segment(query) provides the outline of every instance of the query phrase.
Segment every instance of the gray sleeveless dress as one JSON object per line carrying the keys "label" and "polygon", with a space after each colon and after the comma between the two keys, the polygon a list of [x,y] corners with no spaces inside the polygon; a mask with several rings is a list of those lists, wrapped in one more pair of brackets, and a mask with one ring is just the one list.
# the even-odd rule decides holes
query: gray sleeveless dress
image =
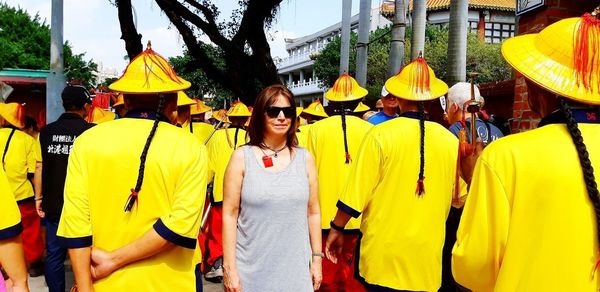
{"label": "gray sleeveless dress", "polygon": [[294,292],[313,291],[309,265],[311,254],[309,238],[307,214],[309,190],[306,166],[306,149],[296,148],[292,160],[288,167],[276,173],[267,172],[256,158],[250,146],[243,146],[245,158],[245,174],[242,185],[240,211],[237,223],[236,259],[243,292]]}

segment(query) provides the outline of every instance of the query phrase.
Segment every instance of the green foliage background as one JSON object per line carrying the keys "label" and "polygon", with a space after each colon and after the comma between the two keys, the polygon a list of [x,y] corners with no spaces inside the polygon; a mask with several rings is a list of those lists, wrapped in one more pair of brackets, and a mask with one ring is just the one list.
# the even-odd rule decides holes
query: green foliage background
{"label": "green foliage background", "polygon": [[[468,37],[467,60],[467,72],[476,71],[480,73],[477,82],[482,83],[510,79],[512,71],[501,55],[500,44],[488,44],[479,40],[476,34],[470,33]],[[368,69],[367,80],[368,100],[378,99],[383,85],[387,78],[388,59],[391,38],[390,27],[376,29],[369,35],[370,42],[368,50]],[[448,27],[429,25],[426,28],[425,57],[439,79],[446,80],[448,39]],[[338,37],[331,41],[315,60],[314,67],[316,76],[323,81],[325,87],[331,87],[338,77],[340,54],[341,39]],[[350,75],[355,76],[357,35],[353,33],[351,37],[351,48],[349,64]],[[405,41],[404,65],[410,61],[410,47],[411,30],[407,27]]]}
{"label": "green foliage background", "polygon": [[[0,3],[0,69],[7,68],[30,69],[49,69],[50,57],[50,29],[49,25],[42,21],[39,15],[29,16],[26,11],[21,8],[17,8],[11,7],[4,3]],[[81,80],[84,85],[89,87],[94,85],[95,73],[97,70],[97,64],[91,60],[85,61],[85,53],[74,54],[71,46],[67,40],[63,47],[65,66],[65,77],[69,80]]]}

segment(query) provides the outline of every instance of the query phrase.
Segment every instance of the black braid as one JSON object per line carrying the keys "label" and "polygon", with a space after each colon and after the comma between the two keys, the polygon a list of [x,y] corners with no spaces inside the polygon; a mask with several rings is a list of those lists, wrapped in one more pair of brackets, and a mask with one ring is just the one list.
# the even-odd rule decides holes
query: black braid
{"label": "black braid", "polygon": [[346,128],[346,115],[345,110],[344,103],[340,103],[341,112],[341,116],[343,135],[344,142],[345,156],[345,164],[349,164],[351,160],[350,157],[348,146]]}
{"label": "black braid", "polygon": [[190,133],[193,133],[193,121],[190,117]]}
{"label": "black braid", "polygon": [[424,169],[425,159],[424,154],[425,132],[425,111],[423,102],[418,102],[419,116],[420,138],[420,159],[419,174],[415,194],[420,197],[425,193],[424,180],[425,179],[424,174]]}
{"label": "black braid", "polygon": [[236,130],[234,136],[234,145],[233,145],[234,147],[232,148],[236,149],[237,148],[237,144],[239,129],[241,128],[237,127],[236,126]]}
{"label": "black braid", "polygon": [[561,109],[565,117],[567,122],[566,124],[569,132],[576,147],[585,182],[588,195],[593,205],[597,224],[597,235],[600,243],[600,196],[594,174],[594,170],[589,158],[589,154],[576,121],[573,116],[569,106],[563,98],[559,98]]}
{"label": "black braid", "polygon": [[162,112],[164,108],[165,103],[165,99],[164,95],[160,95],[160,97],[156,117],[150,132],[143,149],[142,153],[140,157],[140,165],[138,173],[138,178],[134,190],[136,193],[140,191],[143,182],[145,165],[146,160],[148,151],[153,138],[155,134],[160,120],[162,116]]}

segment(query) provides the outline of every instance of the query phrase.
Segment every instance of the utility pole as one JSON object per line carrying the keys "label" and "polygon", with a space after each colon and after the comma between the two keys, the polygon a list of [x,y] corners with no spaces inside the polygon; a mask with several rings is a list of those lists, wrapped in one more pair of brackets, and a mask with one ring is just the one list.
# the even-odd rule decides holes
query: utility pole
{"label": "utility pole", "polygon": [[46,124],[50,123],[58,119],[58,118],[64,111],[62,104],[61,94],[66,84],[64,74],[63,51],[63,0],[52,0],[51,17],[50,69],[47,80],[46,99]]}
{"label": "utility pole", "polygon": [[426,17],[426,0],[413,0],[412,23],[411,51],[411,60],[416,59],[421,53],[425,55],[424,49],[425,39]]}
{"label": "utility pole", "polygon": [[359,18],[358,35],[357,53],[356,70],[356,79],[359,85],[366,88],[367,70],[368,72],[367,64],[368,66],[368,48],[370,25],[371,0],[360,0]]}
{"label": "utility pole", "polygon": [[351,10],[352,8],[352,0],[343,0],[342,9],[342,16],[341,39],[340,62],[340,69],[339,71],[340,75],[345,72],[347,73],[349,70],[349,60],[350,38]]}
{"label": "utility pole", "polygon": [[400,70],[403,64],[405,44],[404,43],[406,23],[406,1],[402,0],[395,0],[395,11],[393,20],[391,44],[388,65],[388,76],[390,77],[396,75]]}

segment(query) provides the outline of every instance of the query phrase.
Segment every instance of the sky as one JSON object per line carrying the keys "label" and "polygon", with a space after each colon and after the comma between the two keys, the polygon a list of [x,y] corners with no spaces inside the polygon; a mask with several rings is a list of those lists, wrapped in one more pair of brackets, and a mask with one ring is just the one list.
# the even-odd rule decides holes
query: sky
{"label": "sky", "polygon": [[[117,14],[117,8],[110,4],[109,0],[63,0],[64,4],[64,40],[70,42],[73,46],[75,53],[86,53],[85,57],[94,61],[105,68],[113,68],[118,72],[122,72],[128,63],[124,43],[120,38],[120,29]],[[341,21],[342,0],[283,0],[270,33],[272,37],[270,44],[273,57],[286,57],[284,38],[296,38],[311,34],[326,27]],[[153,0],[131,0],[137,19],[137,30],[142,34],[144,46],[150,39],[154,50],[166,58],[181,55],[185,46],[176,29],[170,25],[168,18],[164,15]],[[24,8],[31,15],[37,14],[49,24],[51,19],[51,0],[0,0],[11,6]],[[237,7],[238,0],[212,0],[221,12],[220,19],[230,19],[231,11]],[[352,15],[358,13],[359,5],[359,0],[352,0]],[[371,0],[373,5],[378,6],[382,0]]]}

